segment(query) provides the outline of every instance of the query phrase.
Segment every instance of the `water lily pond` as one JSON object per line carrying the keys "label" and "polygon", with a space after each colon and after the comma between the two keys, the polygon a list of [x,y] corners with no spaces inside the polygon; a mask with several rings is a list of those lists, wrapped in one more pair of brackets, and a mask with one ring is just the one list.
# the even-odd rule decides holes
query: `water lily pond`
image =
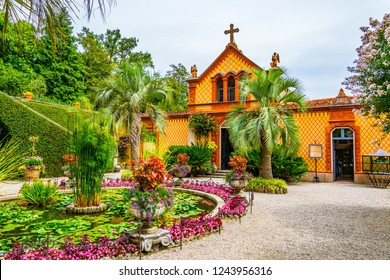
{"label": "water lily pond", "polygon": [[[64,207],[73,202],[73,195],[63,195],[61,200],[45,209],[41,208],[36,208],[23,205],[23,201],[19,200],[4,202],[0,202],[0,256],[6,252],[11,250],[15,242],[24,243],[34,247],[34,246],[40,247],[49,234],[51,244],[58,242],[63,242],[67,236],[71,236],[75,242],[81,235],[88,234],[91,240],[97,240],[103,236],[107,236],[111,239],[117,238],[123,232],[137,229],[138,225],[138,221],[129,213],[129,202],[123,194],[126,189],[107,189],[102,194],[101,201],[108,205],[109,209],[105,213],[99,214],[81,215],[67,214]],[[156,220],[155,223],[160,226],[170,226],[181,217],[196,217],[202,213],[208,213],[215,208],[215,202],[207,198],[185,192],[174,191],[174,204],[171,210]]]}

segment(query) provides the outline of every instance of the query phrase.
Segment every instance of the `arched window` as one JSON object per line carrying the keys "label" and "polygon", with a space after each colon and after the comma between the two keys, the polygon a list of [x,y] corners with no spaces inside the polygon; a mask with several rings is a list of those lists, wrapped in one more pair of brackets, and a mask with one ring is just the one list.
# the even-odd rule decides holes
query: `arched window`
{"label": "arched window", "polygon": [[219,102],[223,102],[223,83],[222,78],[219,78],[217,81],[217,101]]}
{"label": "arched window", "polygon": [[235,81],[234,77],[230,77],[228,80],[228,101],[234,101],[235,99]]}

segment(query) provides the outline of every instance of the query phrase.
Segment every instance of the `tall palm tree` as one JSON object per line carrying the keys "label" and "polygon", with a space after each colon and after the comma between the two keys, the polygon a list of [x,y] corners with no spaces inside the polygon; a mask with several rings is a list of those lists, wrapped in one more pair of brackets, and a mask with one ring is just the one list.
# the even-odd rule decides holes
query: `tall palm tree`
{"label": "tall palm tree", "polygon": [[[268,71],[261,69],[255,69],[252,76],[245,77],[241,82],[240,95],[241,106],[236,106],[228,115],[228,119],[227,123],[229,130],[229,136],[234,146],[238,149],[244,151],[249,147],[260,147],[260,160],[259,173],[262,178],[273,178],[271,160],[272,151],[279,142],[288,147],[291,152],[297,151],[300,145],[298,127],[293,117],[291,107],[295,107],[299,110],[306,110],[306,100],[302,92],[300,83],[297,79],[289,78],[284,75],[285,71],[278,67],[272,67]],[[249,95],[252,95],[256,101],[254,106],[249,109],[243,106]]]}
{"label": "tall palm tree", "polygon": [[141,118],[143,114],[147,114],[150,118],[154,126],[163,134],[165,126],[165,114],[160,107],[156,104],[166,96],[165,87],[160,78],[152,75],[139,63],[132,64],[125,60],[120,63],[112,76],[102,81],[101,85],[96,89],[100,92],[98,99],[101,105],[109,109],[112,114],[114,124],[118,127],[125,127],[130,136],[131,154],[131,159],[138,164],[139,160],[141,135]]}

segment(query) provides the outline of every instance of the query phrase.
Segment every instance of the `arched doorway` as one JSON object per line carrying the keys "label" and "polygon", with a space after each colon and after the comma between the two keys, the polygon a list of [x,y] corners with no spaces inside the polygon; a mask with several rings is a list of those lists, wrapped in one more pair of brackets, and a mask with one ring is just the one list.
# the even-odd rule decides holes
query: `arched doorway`
{"label": "arched doorway", "polygon": [[234,150],[229,138],[229,132],[224,122],[221,126],[220,133],[220,148],[221,170],[225,170],[230,169],[228,163],[230,159],[230,155]]}
{"label": "arched doorway", "polygon": [[333,162],[333,180],[354,180],[354,171],[355,167],[354,156],[354,131],[350,128],[335,128],[332,132]]}

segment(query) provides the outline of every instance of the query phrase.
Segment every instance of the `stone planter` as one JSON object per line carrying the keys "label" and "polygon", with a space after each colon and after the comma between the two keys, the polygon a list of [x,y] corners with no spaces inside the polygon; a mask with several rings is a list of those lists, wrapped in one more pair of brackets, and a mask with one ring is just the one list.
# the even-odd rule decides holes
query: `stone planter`
{"label": "stone planter", "polygon": [[143,234],[149,234],[157,232],[158,228],[156,226],[152,226],[151,223],[155,218],[163,214],[165,209],[165,205],[157,204],[155,213],[150,215],[150,223],[148,218],[148,216],[147,218],[148,213],[144,211],[141,211],[138,206],[131,204],[130,205],[130,213],[135,217],[139,219],[143,222],[141,230],[142,235]]}
{"label": "stone planter", "polygon": [[32,181],[38,179],[40,175],[40,170],[25,170],[25,179],[28,181]]}
{"label": "stone planter", "polygon": [[232,180],[231,182],[230,180],[230,185],[232,188],[236,190],[237,194],[238,196],[238,194],[242,194],[242,190],[247,186],[248,182],[247,180]]}
{"label": "stone planter", "polygon": [[178,176],[176,175],[174,176],[178,178],[174,183],[175,186],[180,187],[183,183],[183,178],[186,176]]}

